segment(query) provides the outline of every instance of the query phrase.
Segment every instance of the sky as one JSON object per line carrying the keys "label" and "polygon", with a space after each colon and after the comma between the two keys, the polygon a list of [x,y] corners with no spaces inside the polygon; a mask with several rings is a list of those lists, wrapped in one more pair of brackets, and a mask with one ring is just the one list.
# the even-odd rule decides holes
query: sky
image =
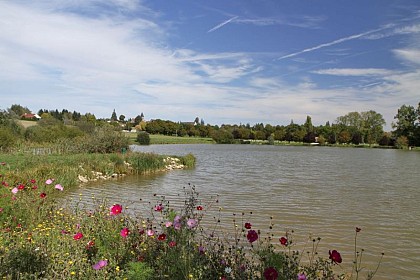
{"label": "sky", "polygon": [[399,107],[405,104],[416,107],[420,100],[420,0],[318,0],[258,0],[58,0],[0,0],[0,109],[7,109],[13,104],[19,104],[36,112],[40,109],[65,109],[82,113],[93,113],[98,118],[110,118],[114,109],[118,115],[134,118],[143,112],[146,120],[159,119],[175,121],[192,121],[197,117],[210,124],[256,124],[287,125],[292,121],[302,125],[310,115],[314,125],[322,125],[348,113],[373,110],[383,115],[386,122],[385,130],[389,130]]}

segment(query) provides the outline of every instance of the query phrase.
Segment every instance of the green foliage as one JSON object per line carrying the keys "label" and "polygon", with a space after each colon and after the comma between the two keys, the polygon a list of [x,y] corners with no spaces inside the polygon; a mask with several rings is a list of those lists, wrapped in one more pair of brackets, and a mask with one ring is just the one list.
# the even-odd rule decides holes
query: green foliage
{"label": "green foliage", "polygon": [[110,126],[98,127],[93,134],[84,138],[83,145],[85,148],[86,152],[93,153],[112,153],[121,151],[123,149],[128,149],[128,145],[129,141],[122,132],[116,131]]}
{"label": "green foliage", "polygon": [[128,156],[127,161],[131,166],[136,173],[140,174],[148,172],[157,170],[161,170],[165,168],[165,164],[163,160],[164,156],[160,156],[152,153],[131,153],[129,157]]}
{"label": "green foliage", "polygon": [[43,275],[45,275],[49,264],[49,258],[45,255],[37,248],[29,244],[29,246],[13,248],[9,248],[7,253],[0,254],[0,276],[8,276],[12,279],[19,279],[24,278],[29,276],[34,279],[43,278]]}
{"label": "green foliage", "polygon": [[149,133],[142,131],[138,131],[137,134],[136,140],[139,144],[140,145],[150,145],[150,137]]}
{"label": "green foliage", "polygon": [[191,168],[195,166],[196,160],[195,156],[192,154],[190,153],[184,156],[180,157],[181,163],[188,168]]}
{"label": "green foliage", "polygon": [[0,151],[9,151],[16,143],[17,138],[10,127],[2,126],[0,126]]}
{"label": "green foliage", "polygon": [[13,118],[20,118],[21,116],[22,115],[26,113],[31,113],[31,111],[26,107],[24,107],[18,104],[14,104],[10,107],[9,111],[12,115]]}
{"label": "green foliage", "polygon": [[408,145],[413,146],[420,146],[420,102],[417,109],[412,106],[408,105],[404,105],[399,108],[397,113],[394,119],[396,119],[396,123],[393,124],[394,132],[393,130],[394,136],[398,138],[402,136],[406,137],[408,141]]}
{"label": "green foliage", "polygon": [[215,142],[219,144],[230,144],[234,143],[233,135],[228,131],[224,129],[220,129],[213,132],[212,137]]}
{"label": "green foliage", "polygon": [[127,275],[126,275],[129,280],[145,280],[152,279],[155,271],[146,264],[141,262],[131,262],[129,263],[128,264],[128,270]]}
{"label": "green foliage", "polygon": [[409,141],[407,137],[405,136],[401,136],[397,138],[395,145],[398,149],[408,149],[409,145]]}
{"label": "green foliage", "polygon": [[67,126],[55,119],[46,119],[39,121],[39,125],[33,126],[28,127],[25,132],[25,139],[32,142],[39,143],[55,143],[58,139],[62,139],[66,138],[71,139],[83,135],[82,131],[76,127],[71,126]]}

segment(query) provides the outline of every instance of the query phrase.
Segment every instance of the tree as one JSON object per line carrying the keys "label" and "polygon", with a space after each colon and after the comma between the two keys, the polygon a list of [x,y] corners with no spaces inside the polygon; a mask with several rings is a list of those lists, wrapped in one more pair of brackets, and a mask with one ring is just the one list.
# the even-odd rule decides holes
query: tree
{"label": "tree", "polygon": [[364,112],[361,113],[362,125],[361,131],[362,135],[362,141],[366,141],[370,144],[378,143],[381,138],[383,135],[383,126],[385,125],[385,121],[382,115],[372,110]]}
{"label": "tree", "polygon": [[137,115],[134,120],[134,125],[138,125],[143,119],[141,115]]}
{"label": "tree", "polygon": [[14,104],[10,107],[9,112],[11,114],[13,118],[20,118],[23,114],[27,113],[30,114],[31,112],[27,107],[23,107],[23,106],[16,104]]}
{"label": "tree", "polygon": [[[418,129],[419,123],[420,114],[418,114],[419,109],[416,111],[413,106],[402,105],[398,110],[397,115],[393,118],[396,119],[396,123],[393,123],[392,126],[395,130],[393,132],[395,137],[398,138],[404,135],[407,139],[409,144],[410,145],[418,144],[418,139],[416,139],[416,130]],[[420,109],[420,103],[419,106]]]}
{"label": "tree", "polygon": [[115,109],[114,109],[112,114],[111,117],[111,121],[117,121],[118,119],[117,120],[117,115],[115,111]]}
{"label": "tree", "polygon": [[124,122],[125,118],[125,116],[124,115],[120,115],[119,117],[119,121],[122,122]]}
{"label": "tree", "polygon": [[228,130],[224,129],[218,129],[220,130],[215,130],[211,135],[214,141],[219,144],[230,144],[234,142],[233,135]]}

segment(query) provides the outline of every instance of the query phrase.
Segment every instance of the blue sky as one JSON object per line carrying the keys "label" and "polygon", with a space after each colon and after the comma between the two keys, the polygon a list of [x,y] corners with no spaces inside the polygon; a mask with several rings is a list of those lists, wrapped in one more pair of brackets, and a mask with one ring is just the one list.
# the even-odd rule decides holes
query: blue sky
{"label": "blue sky", "polygon": [[292,121],[302,124],[309,114],[314,124],[319,125],[353,111],[374,110],[384,116],[388,131],[398,108],[403,104],[416,106],[420,100],[420,2],[416,0],[385,1],[381,0],[330,0],[326,1],[240,0],[223,1],[153,0],[37,0],[0,0],[0,108],[5,109],[14,104],[23,105],[34,111],[41,109],[64,109],[95,113],[97,118],[110,117],[113,109],[129,118],[144,112],[146,119],[166,119],[174,121],[191,121],[197,116],[212,124],[264,123],[286,125]]}

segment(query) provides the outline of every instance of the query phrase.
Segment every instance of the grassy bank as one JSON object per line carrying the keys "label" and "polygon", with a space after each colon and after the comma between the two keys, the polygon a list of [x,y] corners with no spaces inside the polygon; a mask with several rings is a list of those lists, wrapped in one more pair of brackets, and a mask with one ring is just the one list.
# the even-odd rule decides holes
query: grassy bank
{"label": "grassy bank", "polygon": [[[213,139],[212,138],[194,137],[187,137],[171,136],[156,134],[151,134],[150,137],[150,144],[204,144],[213,144],[215,143]],[[125,136],[129,138],[130,139],[130,143],[135,144],[136,140],[137,134],[133,132],[125,132]]]}
{"label": "grassy bank", "polygon": [[[105,176],[109,176],[113,174],[138,174],[157,171],[165,168],[166,164],[164,160],[166,156],[147,153],[138,153],[128,152],[124,154],[115,153],[111,154],[42,154],[36,155],[29,153],[24,153],[14,154],[6,153],[0,154],[0,162],[7,163],[3,167],[3,176],[7,177],[10,184],[18,184],[32,179],[38,181],[47,178],[54,178],[62,184],[68,187],[73,187],[80,184],[78,177],[80,175],[87,178],[93,178],[95,173],[100,172]],[[187,167],[193,167],[195,164],[195,157],[191,155],[179,157],[180,163]]]}

